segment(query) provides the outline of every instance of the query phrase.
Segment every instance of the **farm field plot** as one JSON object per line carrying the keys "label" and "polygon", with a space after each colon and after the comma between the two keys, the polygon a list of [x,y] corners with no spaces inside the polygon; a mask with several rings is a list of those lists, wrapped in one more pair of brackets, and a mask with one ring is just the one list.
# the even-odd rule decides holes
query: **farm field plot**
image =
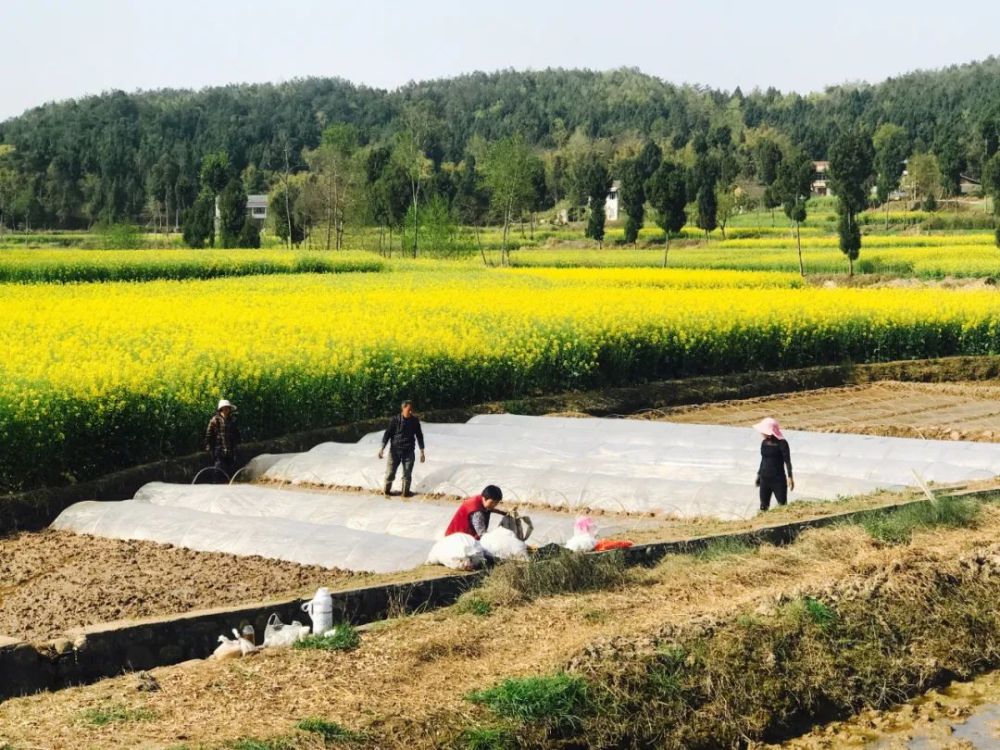
{"label": "farm field plot", "polygon": [[[855,273],[924,278],[978,278],[1000,276],[1000,254],[991,235],[975,234],[946,234],[942,235],[887,235],[866,237],[860,258],[855,264]],[[784,236],[713,241],[706,245],[686,244],[672,247],[668,254],[668,266],[673,268],[749,270],[799,272],[795,238]],[[609,267],[660,267],[663,261],[663,248],[624,248],[598,249],[528,248],[512,253],[512,264],[523,267]],[[825,236],[802,236],[803,265],[806,275],[847,274],[847,258],[838,250],[836,238]]]}
{"label": "farm field plot", "polygon": [[386,269],[386,262],[373,254],[356,252],[328,253],[276,250],[193,250],[169,249],[147,250],[26,250],[0,249],[0,281],[13,283],[139,281],[162,279],[195,279],[266,274],[376,272]]}
{"label": "farm field plot", "polygon": [[403,393],[428,408],[665,378],[857,361],[1000,352],[1000,297],[991,290],[896,289],[817,289],[805,287],[793,275],[641,269],[493,270],[454,264],[435,271],[417,265],[395,273],[306,275],[172,282],[4,286],[0,307],[0,348],[8,354],[0,364],[0,437],[8,448],[0,458],[0,487],[9,490],[96,476],[121,467],[197,450],[207,413],[221,395],[239,403],[245,439],[257,439],[388,413]]}
{"label": "farm field plot", "polygon": [[869,385],[816,390],[769,397],[644,412],[634,418],[703,424],[749,425],[766,416],[777,416],[786,428],[946,440],[962,440],[1000,442],[1000,386],[983,383],[919,383],[881,382]]}
{"label": "farm field plot", "polygon": [[142,541],[122,541],[56,531],[45,531],[0,538],[0,634],[32,640],[56,637],[69,629],[105,622],[181,613],[195,609],[240,604],[304,593],[320,585],[350,585],[365,578],[344,572],[259,558],[200,552]]}

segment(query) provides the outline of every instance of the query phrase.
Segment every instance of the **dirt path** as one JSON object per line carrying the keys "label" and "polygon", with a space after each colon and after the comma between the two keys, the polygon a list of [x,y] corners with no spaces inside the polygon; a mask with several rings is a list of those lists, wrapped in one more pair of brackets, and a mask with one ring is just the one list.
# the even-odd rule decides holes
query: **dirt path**
{"label": "dirt path", "polygon": [[1000,386],[981,383],[910,383],[887,381],[869,385],[815,390],[769,397],[646,411],[634,417],[677,422],[750,426],[764,416],[776,416],[784,427],[793,429],[924,438],[1000,442]]}
{"label": "dirt path", "polygon": [[[670,623],[682,623],[704,615],[721,616],[738,609],[769,605],[780,596],[813,589],[850,576],[865,576],[908,560],[944,559],[994,542],[1000,527],[1000,511],[988,506],[978,530],[937,531],[917,536],[909,547],[887,547],[876,544],[857,526],[807,532],[795,546],[763,549],[752,555],[701,561],[685,557],[670,558],[622,591],[552,597],[524,606],[500,609],[485,618],[448,610],[394,621],[365,635],[361,646],[351,653],[277,652],[228,663],[198,662],[153,671],[160,690],[142,693],[137,678],[130,675],[89,686],[0,703],[0,737],[16,747],[79,748],[167,747],[183,742],[195,746],[250,736],[266,737],[286,733],[302,718],[316,716],[371,734],[376,747],[434,747],[478,719],[463,694],[510,676],[544,673],[559,669],[591,644],[613,636],[644,637]],[[82,720],[87,710],[104,707],[142,709],[141,718],[98,728]]]}

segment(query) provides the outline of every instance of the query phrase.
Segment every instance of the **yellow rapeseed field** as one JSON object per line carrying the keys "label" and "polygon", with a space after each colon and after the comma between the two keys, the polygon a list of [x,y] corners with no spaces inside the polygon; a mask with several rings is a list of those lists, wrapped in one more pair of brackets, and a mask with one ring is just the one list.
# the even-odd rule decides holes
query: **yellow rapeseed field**
{"label": "yellow rapeseed field", "polygon": [[238,402],[248,440],[385,413],[404,395],[427,407],[690,374],[773,369],[822,363],[1000,351],[1000,296],[988,291],[819,289],[803,287],[793,275],[613,269],[494,270],[455,265],[432,271],[415,264],[410,269],[371,274],[257,276],[235,279],[134,283],[2,285],[0,299],[0,483],[6,489],[95,475],[120,466],[197,450],[205,420],[221,396]]}

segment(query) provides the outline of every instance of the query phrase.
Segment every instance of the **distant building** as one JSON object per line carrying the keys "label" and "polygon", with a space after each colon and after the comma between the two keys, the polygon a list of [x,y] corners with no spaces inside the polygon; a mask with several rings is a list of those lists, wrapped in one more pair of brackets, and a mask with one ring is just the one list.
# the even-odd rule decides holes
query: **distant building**
{"label": "distant building", "polygon": [[833,196],[829,186],[829,161],[812,161],[814,173],[811,190],[812,196]]}
{"label": "distant building", "polygon": [[617,221],[619,218],[619,203],[620,181],[614,181],[607,195],[604,208],[607,221]]}
{"label": "distant building", "polygon": [[246,209],[248,217],[262,224],[266,221],[267,215],[268,195],[248,195]]}
{"label": "distant building", "polygon": [[965,174],[960,174],[959,184],[960,194],[963,195],[982,195],[982,190],[981,181]]}

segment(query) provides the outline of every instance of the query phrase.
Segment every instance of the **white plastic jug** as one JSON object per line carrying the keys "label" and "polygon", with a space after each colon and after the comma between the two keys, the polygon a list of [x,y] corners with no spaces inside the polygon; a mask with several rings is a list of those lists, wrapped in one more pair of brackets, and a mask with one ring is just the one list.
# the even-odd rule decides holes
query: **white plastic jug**
{"label": "white plastic jug", "polygon": [[332,595],[326,587],[320,587],[311,601],[303,603],[302,608],[309,616],[313,622],[312,632],[320,635],[333,627],[333,604]]}

